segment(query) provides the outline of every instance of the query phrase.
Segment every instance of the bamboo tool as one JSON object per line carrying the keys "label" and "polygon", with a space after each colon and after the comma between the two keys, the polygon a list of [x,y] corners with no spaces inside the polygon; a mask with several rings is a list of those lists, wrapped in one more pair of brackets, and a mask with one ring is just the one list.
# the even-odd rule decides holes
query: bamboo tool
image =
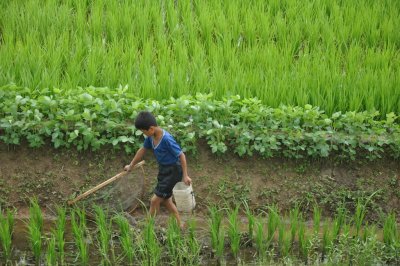
{"label": "bamboo tool", "polygon": [[[101,183],[87,191],[80,195],[75,198],[75,199],[68,201],[68,205],[71,205],[84,198],[102,188],[107,185],[124,176],[129,173],[128,171],[124,171],[107,180]],[[144,165],[145,161],[143,160],[135,165],[132,170],[136,168],[141,167]]]}

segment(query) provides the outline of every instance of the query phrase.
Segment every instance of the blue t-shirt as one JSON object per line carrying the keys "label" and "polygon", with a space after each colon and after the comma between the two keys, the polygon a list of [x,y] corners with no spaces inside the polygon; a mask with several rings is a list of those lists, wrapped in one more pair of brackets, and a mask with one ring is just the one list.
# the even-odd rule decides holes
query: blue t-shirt
{"label": "blue t-shirt", "polygon": [[154,141],[152,137],[146,137],[144,143],[143,147],[147,149],[153,149],[154,153],[159,164],[163,165],[167,165],[174,164],[179,160],[179,157],[182,151],[179,145],[170,133],[164,130],[163,129],[163,134],[160,141],[157,146],[154,146]]}

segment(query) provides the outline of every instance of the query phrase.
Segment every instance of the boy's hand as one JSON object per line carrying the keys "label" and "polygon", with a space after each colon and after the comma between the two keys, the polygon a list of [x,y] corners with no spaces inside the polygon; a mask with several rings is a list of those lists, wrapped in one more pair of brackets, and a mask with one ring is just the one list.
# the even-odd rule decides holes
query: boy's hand
{"label": "boy's hand", "polygon": [[131,169],[131,165],[129,164],[125,166],[124,169],[126,171],[130,171]]}
{"label": "boy's hand", "polygon": [[191,178],[188,176],[184,176],[182,181],[187,185],[189,186],[192,182]]}

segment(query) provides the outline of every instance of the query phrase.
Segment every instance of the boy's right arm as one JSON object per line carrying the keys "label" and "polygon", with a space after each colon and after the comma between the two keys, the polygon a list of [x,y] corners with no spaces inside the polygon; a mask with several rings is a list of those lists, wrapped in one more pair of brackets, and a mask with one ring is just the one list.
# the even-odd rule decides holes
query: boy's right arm
{"label": "boy's right arm", "polygon": [[135,165],[141,161],[143,157],[146,152],[146,148],[141,147],[136,153],[130,164],[125,166],[124,169],[126,171],[130,171],[133,167]]}

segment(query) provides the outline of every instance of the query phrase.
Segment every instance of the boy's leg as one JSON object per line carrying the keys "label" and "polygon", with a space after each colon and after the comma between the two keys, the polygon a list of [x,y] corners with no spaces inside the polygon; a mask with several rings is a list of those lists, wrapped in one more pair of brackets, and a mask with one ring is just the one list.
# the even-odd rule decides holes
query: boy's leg
{"label": "boy's leg", "polygon": [[155,216],[155,214],[159,212],[160,208],[160,204],[166,199],[161,198],[154,194],[151,199],[150,202],[150,215]]}
{"label": "boy's leg", "polygon": [[166,207],[171,214],[176,218],[178,225],[178,227],[179,225],[182,229],[183,225],[181,221],[179,213],[175,204],[173,203],[172,198],[172,197],[169,198],[164,201],[165,208]]}

